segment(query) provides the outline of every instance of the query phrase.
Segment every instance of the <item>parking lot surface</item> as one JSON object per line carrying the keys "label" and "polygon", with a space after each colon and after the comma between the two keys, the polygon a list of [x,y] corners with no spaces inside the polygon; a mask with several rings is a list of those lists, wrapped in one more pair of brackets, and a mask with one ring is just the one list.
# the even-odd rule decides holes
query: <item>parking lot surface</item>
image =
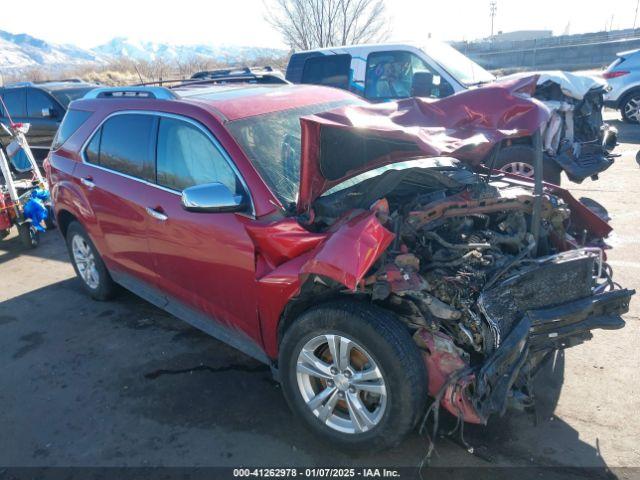
{"label": "parking lot surface", "polygon": [[[424,456],[428,440],[416,433],[396,449],[378,454],[351,456],[319,441],[294,418],[266,367],[126,292],[106,304],[92,301],[82,291],[68,260],[65,244],[57,232],[47,232],[37,250],[23,250],[14,234],[0,243],[0,404],[0,466],[255,466],[418,465]],[[542,394],[537,414],[509,412],[502,418],[493,418],[487,427],[465,426],[465,439],[474,449],[473,455],[451,439],[439,438],[431,464],[435,466],[526,466],[640,468],[640,301],[635,297],[624,330],[596,332],[593,340],[570,350],[556,359],[555,370],[540,380]],[[615,230],[607,254],[615,272],[614,279],[626,287],[640,290],[640,167],[635,154],[640,148],[640,127],[625,125],[610,111],[609,120],[621,130],[621,143],[617,163],[598,180],[576,185],[563,180],[576,196],[611,222]],[[560,388],[561,368],[564,364],[564,385]]]}

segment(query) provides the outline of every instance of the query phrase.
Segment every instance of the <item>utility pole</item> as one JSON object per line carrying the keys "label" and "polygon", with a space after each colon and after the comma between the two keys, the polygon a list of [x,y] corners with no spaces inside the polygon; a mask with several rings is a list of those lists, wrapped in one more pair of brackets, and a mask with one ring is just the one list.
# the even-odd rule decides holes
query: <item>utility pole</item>
{"label": "utility pole", "polygon": [[640,0],[637,0],[636,5],[635,13],[634,17],[633,30],[635,30],[636,26],[637,19],[638,15],[638,8],[640,4]]}
{"label": "utility pole", "polygon": [[497,10],[497,1],[495,0],[491,0],[490,3],[490,8],[491,28],[491,33],[490,38],[493,39],[494,35],[494,22]]}

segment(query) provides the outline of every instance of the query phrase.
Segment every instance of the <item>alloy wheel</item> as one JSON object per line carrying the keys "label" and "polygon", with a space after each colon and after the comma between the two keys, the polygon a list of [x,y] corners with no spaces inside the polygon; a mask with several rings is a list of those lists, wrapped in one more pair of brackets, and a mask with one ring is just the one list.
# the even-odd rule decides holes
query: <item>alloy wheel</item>
{"label": "alloy wheel", "polygon": [[500,170],[504,172],[509,173],[515,174],[530,178],[534,176],[534,170],[533,166],[527,163],[523,162],[511,162],[501,167]]}
{"label": "alloy wheel", "polygon": [[387,406],[387,391],[382,372],[371,356],[365,349],[353,340],[345,336],[336,334],[327,334],[314,337],[305,344],[299,353],[296,366],[297,382],[301,394],[308,407],[319,420],[332,429],[340,432],[353,434],[367,432],[379,424],[383,417]]}
{"label": "alloy wheel", "polygon": [[81,278],[86,283],[88,287],[95,290],[99,287],[99,274],[96,265],[95,257],[90,246],[84,238],[79,235],[75,235],[72,240],[72,248],[73,258]]}
{"label": "alloy wheel", "polygon": [[627,101],[624,106],[624,112],[626,117],[636,122],[640,122],[640,97],[634,96]]}

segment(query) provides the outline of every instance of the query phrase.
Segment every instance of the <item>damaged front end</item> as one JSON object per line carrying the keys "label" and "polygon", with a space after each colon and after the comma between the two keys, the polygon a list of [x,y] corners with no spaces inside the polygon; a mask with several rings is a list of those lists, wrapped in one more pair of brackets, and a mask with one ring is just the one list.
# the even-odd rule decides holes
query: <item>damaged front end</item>
{"label": "damaged front end", "polygon": [[[373,203],[369,212],[357,214],[371,224],[373,216],[388,232],[384,253],[375,253],[376,261],[366,265],[368,272],[348,285],[354,294],[365,294],[375,303],[394,312],[414,330],[414,339],[423,351],[429,377],[429,393],[447,410],[467,422],[485,424],[491,414],[503,414],[508,405],[526,407],[533,404],[532,380],[545,359],[556,350],[574,346],[591,338],[593,329],[618,329],[625,325],[620,315],[627,312],[632,291],[623,289],[613,282],[598,236],[583,226],[593,221],[593,230],[607,225],[583,211],[572,211],[567,202],[551,190],[546,190],[542,198],[540,238],[537,243],[532,234],[534,196],[532,187],[520,182],[472,174],[449,159],[423,159],[406,165],[419,164],[422,168],[392,170],[352,187],[321,197],[314,203],[316,228],[344,231],[345,225],[357,225],[351,219],[333,218],[347,206],[356,207],[351,212],[363,212],[357,208],[385,190],[385,196]],[[303,272],[327,277],[340,268],[320,245],[314,262],[321,257],[322,266],[306,264]]]}
{"label": "damaged front end", "polygon": [[[549,110],[531,97],[532,79],[485,87],[434,102],[416,98],[379,105],[355,106],[302,118],[300,185],[297,205],[286,212],[292,218],[252,229],[250,233],[269,268],[260,281],[265,292],[275,292],[287,284],[288,303],[272,307],[289,319],[310,304],[344,295],[375,304],[396,314],[411,330],[427,366],[429,394],[448,411],[466,422],[485,423],[492,414],[502,414],[508,405],[528,406],[534,402],[532,380],[549,354],[588,340],[594,329],[616,329],[625,325],[619,315],[627,312],[633,292],[615,284],[602,247],[611,227],[562,188],[523,178],[489,172],[480,165],[500,143],[526,138],[542,141],[541,129],[549,120]],[[270,243],[279,242],[280,232],[290,238],[307,235],[314,240],[296,254],[276,255]]]}

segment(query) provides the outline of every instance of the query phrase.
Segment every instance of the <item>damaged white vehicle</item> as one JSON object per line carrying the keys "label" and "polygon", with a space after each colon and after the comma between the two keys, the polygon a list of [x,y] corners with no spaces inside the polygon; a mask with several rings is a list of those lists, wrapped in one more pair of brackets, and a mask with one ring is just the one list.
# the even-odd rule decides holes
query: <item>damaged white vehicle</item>
{"label": "damaged white vehicle", "polygon": [[[611,153],[617,144],[617,129],[603,122],[602,111],[607,85],[603,80],[588,76],[559,71],[552,72],[522,73],[503,77],[497,82],[504,82],[528,78],[537,75],[536,88],[532,96],[543,103],[550,110],[550,118],[543,128],[543,176],[545,181],[555,184],[560,184],[561,172],[564,171],[570,180],[579,183],[589,177],[595,180],[599,174],[611,166],[616,156]],[[503,144],[494,167],[506,172],[532,177],[535,153],[529,138]]]}

